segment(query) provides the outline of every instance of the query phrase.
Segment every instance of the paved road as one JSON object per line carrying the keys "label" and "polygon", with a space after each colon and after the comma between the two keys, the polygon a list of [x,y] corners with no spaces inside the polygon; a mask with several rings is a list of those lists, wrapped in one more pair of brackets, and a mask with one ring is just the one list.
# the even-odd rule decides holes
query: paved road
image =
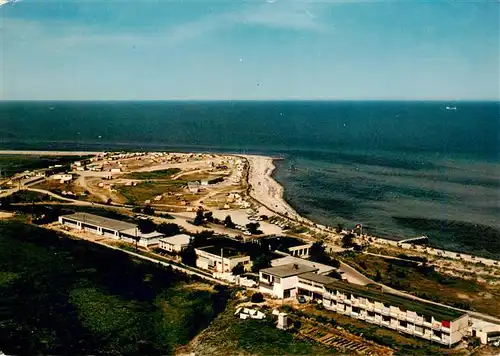
{"label": "paved road", "polygon": [[345,263],[344,262],[340,262],[340,266],[339,270],[344,273],[344,275],[347,279],[348,282],[354,284],[361,285],[363,286],[369,284],[376,284],[376,282],[365,276],[352,267]]}

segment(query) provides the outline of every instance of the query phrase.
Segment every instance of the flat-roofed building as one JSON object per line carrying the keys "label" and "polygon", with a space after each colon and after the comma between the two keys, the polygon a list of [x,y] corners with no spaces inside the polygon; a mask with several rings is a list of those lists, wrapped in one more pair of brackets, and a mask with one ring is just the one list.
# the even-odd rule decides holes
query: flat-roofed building
{"label": "flat-roofed building", "polygon": [[[318,269],[311,266],[299,264],[286,264],[260,270],[259,283],[260,291],[274,296],[278,298],[287,298],[302,295],[309,300],[319,300],[326,309],[387,328],[449,346],[454,345],[469,333],[469,318],[466,313],[442,306],[418,301],[388,293],[369,287],[347,283],[318,273]],[[497,335],[493,332],[484,338],[494,340]]]}
{"label": "flat-roofed building", "polygon": [[291,256],[294,256],[303,258],[307,258],[309,257],[310,249],[312,246],[312,244],[305,244],[303,245],[296,246],[290,247],[288,247],[288,251]]}
{"label": "flat-roofed building", "polygon": [[299,276],[306,273],[317,272],[318,268],[313,267],[302,264],[292,263],[294,264],[287,264],[263,269],[259,271],[259,288],[262,293],[266,293],[279,298],[286,298],[295,297],[297,294],[297,288]]}
{"label": "flat-roofed building", "polygon": [[58,220],[62,224],[77,229],[82,230],[99,235],[127,242],[134,243],[138,239],[137,244],[146,247],[151,245],[158,244],[160,238],[164,236],[163,234],[157,232],[153,232],[146,234],[140,232],[135,224],[118,220],[87,213],[75,213],[73,214],[60,216]]}
{"label": "flat-roofed building", "polygon": [[187,187],[190,193],[195,194],[197,194],[199,191],[200,187],[200,183],[196,181],[192,182],[188,182],[187,184]]}
{"label": "flat-roofed building", "polygon": [[180,252],[188,246],[192,238],[190,235],[184,234],[179,234],[170,237],[166,237],[159,240],[159,248],[165,250],[169,252]]}
{"label": "flat-roofed building", "polygon": [[309,272],[298,276],[297,291],[297,295],[303,295],[306,299],[311,300],[323,300],[323,296],[327,291],[325,285],[332,283],[336,281],[336,279],[327,276]]}
{"label": "flat-roofed building", "polygon": [[239,263],[241,263],[246,271],[249,271],[252,265],[249,255],[244,254],[233,248],[224,248],[212,246],[206,246],[195,248],[195,252],[197,256],[196,265],[197,267],[214,272],[231,272],[234,267]]}
{"label": "flat-roofed building", "polygon": [[456,310],[433,304],[420,302],[407,298],[387,293],[367,287],[350,284],[339,281],[335,281],[324,286],[326,291],[323,295],[323,305],[326,309],[374,324],[442,344],[450,346],[460,341],[468,332],[469,318],[467,314]]}
{"label": "flat-roofed building", "polygon": [[316,273],[321,274],[327,274],[335,270],[334,267],[315,262],[292,256],[288,256],[276,259],[271,261],[271,266],[275,267],[276,266],[286,265],[291,264],[299,264],[308,266],[317,269]]}
{"label": "flat-roofed building", "polygon": [[73,177],[73,175],[71,174],[60,173],[50,176],[50,179],[54,180],[58,180],[62,183],[72,181]]}

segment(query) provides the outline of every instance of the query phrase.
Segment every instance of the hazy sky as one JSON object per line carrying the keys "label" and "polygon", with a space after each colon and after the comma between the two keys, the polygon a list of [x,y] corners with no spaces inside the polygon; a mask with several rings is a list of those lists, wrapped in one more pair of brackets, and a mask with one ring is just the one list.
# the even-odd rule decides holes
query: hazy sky
{"label": "hazy sky", "polygon": [[14,2],[0,0],[0,99],[13,99],[276,99],[499,99],[499,67],[500,59],[499,18],[500,4],[498,0],[471,1],[339,1],[275,0],[249,1],[227,0],[136,0],[25,0]]}

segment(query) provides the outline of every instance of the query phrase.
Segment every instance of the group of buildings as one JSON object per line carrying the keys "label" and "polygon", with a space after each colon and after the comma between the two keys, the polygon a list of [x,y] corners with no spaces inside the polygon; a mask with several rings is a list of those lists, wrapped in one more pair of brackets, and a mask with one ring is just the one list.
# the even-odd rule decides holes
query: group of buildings
{"label": "group of buildings", "polygon": [[286,298],[302,296],[308,300],[314,300],[323,305],[325,309],[374,324],[445,345],[450,346],[462,340],[469,332],[469,319],[468,314],[442,306],[419,302],[392,294],[383,292],[377,289],[348,283],[326,276],[319,266],[295,263],[279,264],[269,268],[263,269],[259,272],[259,288],[261,292],[272,295],[278,298]]}
{"label": "group of buildings", "polygon": [[[300,296],[309,301],[315,301],[323,305],[325,309],[383,327],[444,345],[451,346],[461,341],[464,337],[473,333],[467,313],[435,304],[425,303],[382,291],[378,286],[361,286],[327,276],[336,268],[330,266],[313,262],[301,257],[308,257],[310,245],[295,246],[289,254],[280,253],[283,257],[272,259],[271,267],[259,270],[259,290],[263,293],[279,299],[296,298]],[[157,232],[142,234],[134,224],[85,213],[76,213],[59,217],[59,222],[64,225],[108,237],[145,246],[157,245],[160,249],[177,254],[190,244],[192,237],[184,234],[167,237]],[[250,256],[235,249],[216,246],[205,246],[195,248],[197,267],[217,274],[229,272],[240,263],[247,272],[251,269],[252,263]],[[481,331],[473,330],[480,336]],[[486,341],[490,340],[486,332]]]}

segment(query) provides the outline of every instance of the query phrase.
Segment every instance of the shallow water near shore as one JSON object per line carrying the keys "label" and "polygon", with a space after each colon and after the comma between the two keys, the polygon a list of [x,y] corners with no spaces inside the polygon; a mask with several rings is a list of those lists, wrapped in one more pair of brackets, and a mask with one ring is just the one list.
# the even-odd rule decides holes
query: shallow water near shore
{"label": "shallow water near shore", "polygon": [[1,102],[0,107],[0,149],[75,150],[156,150],[201,151],[282,155],[286,159],[276,162],[275,178],[285,187],[285,197],[298,212],[319,223],[351,227],[360,222],[367,233],[389,237],[411,237],[427,234],[432,243],[442,247],[500,258],[500,127],[498,103],[453,103],[457,110],[445,110],[450,103],[386,102],[139,102],[131,103],[109,102],[92,103],[78,102]]}

